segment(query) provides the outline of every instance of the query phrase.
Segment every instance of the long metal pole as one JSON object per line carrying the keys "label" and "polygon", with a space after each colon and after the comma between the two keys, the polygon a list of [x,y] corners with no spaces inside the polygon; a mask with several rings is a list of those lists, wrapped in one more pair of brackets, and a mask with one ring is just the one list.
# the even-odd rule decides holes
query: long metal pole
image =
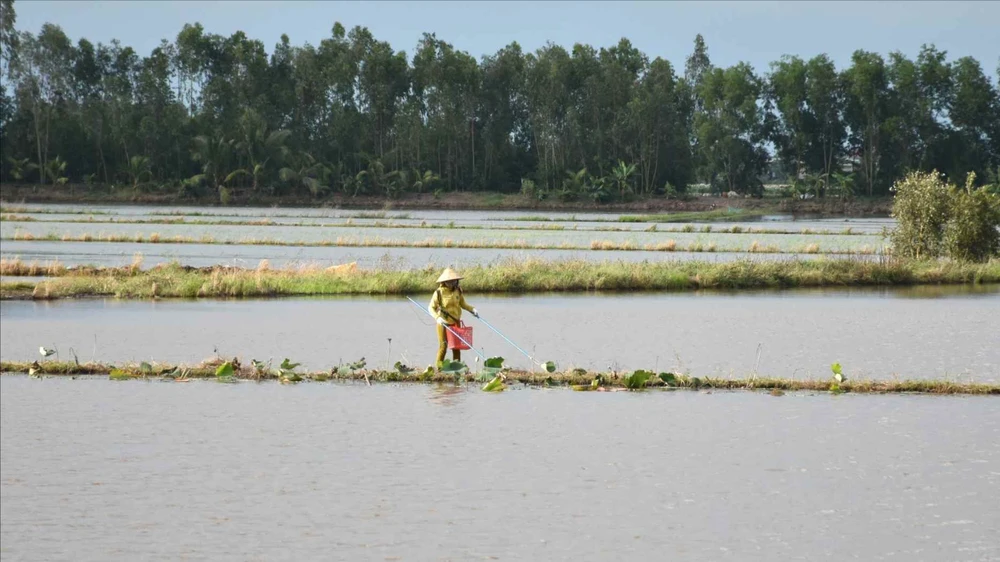
{"label": "long metal pole", "polygon": [[477,318],[484,324],[500,336],[514,347],[524,355],[535,364],[541,364],[529,354],[522,349],[501,332],[480,316]]}
{"label": "long metal pole", "polygon": [[[471,349],[481,358],[485,361],[487,359],[484,354],[480,352],[475,348],[468,342],[446,324],[443,325],[447,330]],[[420,305],[412,299],[410,297],[406,297],[409,301],[419,308],[424,312],[436,320],[432,314],[424,307]]]}

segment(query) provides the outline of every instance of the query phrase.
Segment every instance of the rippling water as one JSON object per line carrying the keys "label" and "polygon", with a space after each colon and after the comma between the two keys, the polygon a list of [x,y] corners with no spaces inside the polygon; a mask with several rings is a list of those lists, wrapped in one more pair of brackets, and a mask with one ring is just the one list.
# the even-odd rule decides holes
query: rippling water
{"label": "rippling water", "polygon": [[822,560],[979,561],[999,558],[1000,412],[994,397],[769,395],[719,392],[575,393],[562,389],[513,390],[496,396],[471,386],[312,384],[307,385],[126,382],[7,377],[0,378],[2,433],[2,550],[4,560],[659,560]]}

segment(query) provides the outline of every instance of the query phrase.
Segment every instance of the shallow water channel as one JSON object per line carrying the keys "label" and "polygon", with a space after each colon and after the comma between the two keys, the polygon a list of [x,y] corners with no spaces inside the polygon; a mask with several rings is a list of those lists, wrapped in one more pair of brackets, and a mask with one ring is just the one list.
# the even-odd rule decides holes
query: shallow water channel
{"label": "shallow water channel", "polygon": [[563,389],[512,390],[495,396],[468,386],[244,383],[235,384],[46,379],[0,376],[3,560],[89,561],[176,560],[742,560],[985,561],[999,558],[1000,413],[994,397],[785,394],[712,392],[576,393]]}
{"label": "shallow water channel", "polygon": [[[995,322],[1000,313],[1000,286],[899,288],[895,289],[807,290],[727,293],[716,292],[639,294],[498,296],[466,295],[486,320],[538,361],[555,361],[560,368],[669,370],[701,376],[749,377],[756,365],[761,377],[828,378],[830,363],[840,362],[849,378],[887,379],[892,377],[1000,382],[1000,350]],[[81,361],[153,361],[195,363],[214,354],[279,361],[286,356],[316,371],[365,357],[370,367],[385,367],[398,361],[421,368],[432,362],[437,342],[432,322],[425,312],[402,298],[339,297],[298,299],[118,301],[110,298],[44,302],[0,301],[2,359],[35,360],[40,345],[57,348],[61,359],[72,359],[71,347]],[[474,329],[474,344],[487,356],[502,355],[511,366],[529,368],[531,361],[469,314],[465,319]],[[430,295],[412,295],[424,307]],[[466,351],[463,358],[473,366],[474,352]]]}

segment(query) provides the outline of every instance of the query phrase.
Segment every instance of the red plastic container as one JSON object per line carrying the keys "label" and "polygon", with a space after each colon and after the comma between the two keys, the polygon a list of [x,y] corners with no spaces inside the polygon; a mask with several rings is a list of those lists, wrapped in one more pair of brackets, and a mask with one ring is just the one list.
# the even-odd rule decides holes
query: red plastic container
{"label": "red plastic container", "polygon": [[[468,350],[473,342],[473,330],[472,326],[467,326],[462,323],[458,325],[449,325],[446,331],[447,337],[447,341],[449,349]],[[466,342],[464,342],[454,334],[456,333]]]}

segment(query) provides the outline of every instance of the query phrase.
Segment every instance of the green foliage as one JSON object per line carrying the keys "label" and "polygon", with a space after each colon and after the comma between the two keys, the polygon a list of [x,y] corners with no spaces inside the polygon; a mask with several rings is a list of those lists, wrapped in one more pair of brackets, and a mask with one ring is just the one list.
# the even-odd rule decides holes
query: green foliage
{"label": "green foliage", "polygon": [[668,386],[677,386],[678,380],[677,376],[672,373],[660,373],[658,376],[663,383]]}
{"label": "green foliage", "polygon": [[363,356],[362,358],[352,363],[351,363],[337,367],[337,370],[340,374],[345,375],[352,374],[363,369],[366,365],[366,360]]}
{"label": "green foliage", "polygon": [[831,370],[833,374],[833,380],[830,387],[830,391],[836,394],[843,392],[840,385],[847,381],[846,377],[842,374],[842,366],[838,363],[833,363],[831,366]]}
{"label": "green foliage", "polygon": [[1000,256],[1000,195],[993,194],[984,188],[975,189],[973,185],[975,178],[974,174],[969,174],[965,188],[953,190],[951,215],[945,227],[943,238],[944,247],[948,255],[956,259],[975,262],[984,262],[995,256]]}
{"label": "green foliage", "polygon": [[[347,31],[339,22],[316,44],[292,45],[287,35],[272,49],[240,32],[224,37],[195,24],[185,25],[173,39],[144,54],[116,43],[73,42],[57,25],[45,24],[38,33],[14,33],[12,0],[4,0],[2,48],[6,70],[0,153],[8,180],[101,187],[128,186],[137,191],[170,191],[185,197],[214,196],[222,204],[257,198],[356,196],[395,198],[408,194],[464,191],[521,192],[526,198],[604,203],[654,195],[681,196],[695,179],[710,184],[713,191],[760,195],[763,176],[779,163],[796,178],[799,171],[823,179],[807,186],[818,195],[850,196],[834,175],[841,165],[854,160],[857,192],[876,196],[909,170],[943,169],[951,178],[996,167],[1000,132],[996,87],[971,56],[951,62],[932,46],[924,47],[915,61],[858,50],[840,73],[826,54],[806,60],[790,56],[774,63],[767,77],[743,63],[724,69],[712,65],[704,39],[699,35],[681,76],[667,59],[646,56],[626,38],[606,47],[548,45],[527,53],[515,42],[479,60],[434,35],[425,35],[411,52],[398,51],[361,26]],[[772,141],[777,151],[773,163],[765,148]]]}
{"label": "green foliage", "polygon": [[625,387],[630,390],[640,390],[644,388],[649,380],[656,377],[655,373],[643,370],[637,370],[627,376],[623,377],[622,382]]}
{"label": "green foliage", "polygon": [[919,258],[931,258],[946,255],[959,260],[984,262],[1000,253],[1000,233],[996,232],[1000,224],[1000,199],[984,188],[974,188],[975,174],[969,174],[964,189],[957,188],[935,172],[925,173],[913,172],[892,188],[896,195],[892,215],[899,223],[890,235],[894,251],[901,256]]}
{"label": "green foliage", "polygon": [[442,362],[439,371],[444,374],[460,376],[468,373],[468,367],[464,362],[458,361],[450,361],[446,360]]}
{"label": "green foliage", "polygon": [[221,379],[233,377],[234,373],[234,367],[232,362],[226,361],[217,367],[215,374],[216,377]]}
{"label": "green foliage", "polygon": [[135,375],[120,369],[112,369],[109,374],[109,380],[128,380],[135,377]]}
{"label": "green foliage", "polygon": [[510,369],[504,366],[504,357],[492,357],[485,360],[481,376],[483,378],[487,378],[494,377]]}
{"label": "green foliage", "polygon": [[504,383],[504,377],[498,373],[495,377],[482,387],[482,390],[488,392],[500,392],[506,389],[506,385]]}
{"label": "green foliage", "polygon": [[943,177],[936,173],[912,172],[902,181],[894,185],[892,189],[895,194],[892,216],[899,222],[890,236],[894,251],[898,255],[917,258],[929,258],[941,255],[944,229],[949,217],[950,205],[950,190]]}

